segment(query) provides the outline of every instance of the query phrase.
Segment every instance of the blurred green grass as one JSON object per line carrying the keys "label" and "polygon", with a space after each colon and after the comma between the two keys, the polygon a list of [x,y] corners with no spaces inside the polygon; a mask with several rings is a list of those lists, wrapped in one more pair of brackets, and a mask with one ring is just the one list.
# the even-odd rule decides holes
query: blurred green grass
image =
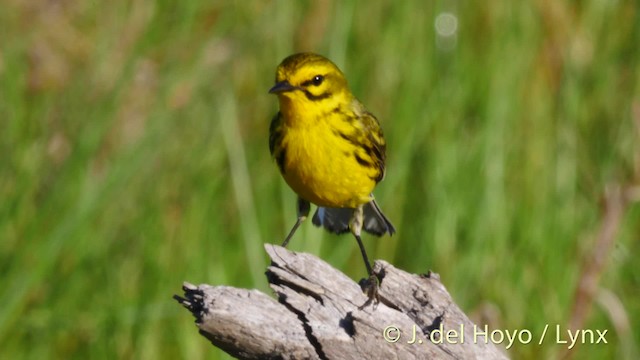
{"label": "blurred green grass", "polygon": [[[365,239],[370,254],[413,272],[436,271],[464,311],[497,329],[527,329],[538,335],[546,324],[567,324],[582,259],[591,251],[602,215],[600,201],[606,185],[637,182],[640,174],[640,140],[633,121],[640,121],[640,9],[634,1],[526,2],[302,2],[284,1],[216,2],[199,1],[27,2],[4,0],[0,14],[0,286],[0,354],[12,358],[226,358],[196,333],[192,318],[171,299],[184,281],[266,289],[264,242],[279,243],[295,219],[295,197],[282,180],[267,151],[268,124],[276,109],[276,99],[266,93],[279,60],[296,51],[312,50],[332,58],[347,75],[354,92],[382,122],[388,144],[388,175],[375,192],[379,202],[400,231],[393,238]],[[635,203],[626,214],[600,284],[601,288],[586,328],[609,329],[607,345],[583,345],[574,354],[578,359],[637,358],[640,354],[639,251],[640,209]],[[365,273],[354,240],[325,234],[306,223],[291,244],[292,249],[316,253],[357,280]],[[555,358],[563,346],[546,343],[513,346],[509,354],[518,359]]]}

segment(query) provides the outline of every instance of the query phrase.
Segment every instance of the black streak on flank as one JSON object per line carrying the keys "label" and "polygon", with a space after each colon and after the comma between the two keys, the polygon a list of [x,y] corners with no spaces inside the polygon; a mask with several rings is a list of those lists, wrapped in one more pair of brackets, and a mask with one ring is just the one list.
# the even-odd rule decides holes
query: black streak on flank
{"label": "black streak on flank", "polygon": [[381,154],[380,154],[379,150],[377,150],[375,146],[371,146],[366,144],[361,143],[363,144],[359,144],[359,145],[372,160],[380,159]]}
{"label": "black streak on flank", "polygon": [[353,144],[355,144],[355,143],[352,138],[351,138],[347,135],[343,133],[336,130],[334,132],[343,139],[348,141]]}
{"label": "black streak on flank", "polygon": [[354,155],[357,162],[361,165],[367,167],[373,167],[373,165],[371,162],[367,161],[359,156],[358,154],[354,152]]}
{"label": "black streak on flank", "polygon": [[329,112],[329,114],[336,114],[340,115],[340,119],[345,121],[349,123],[350,124],[354,123],[357,119],[351,112],[347,111],[340,106],[338,105]]}
{"label": "black streak on flank", "polygon": [[336,135],[347,141],[352,144],[357,146],[361,146],[356,140],[355,136],[350,136],[346,134],[335,129],[334,128],[333,133]]}

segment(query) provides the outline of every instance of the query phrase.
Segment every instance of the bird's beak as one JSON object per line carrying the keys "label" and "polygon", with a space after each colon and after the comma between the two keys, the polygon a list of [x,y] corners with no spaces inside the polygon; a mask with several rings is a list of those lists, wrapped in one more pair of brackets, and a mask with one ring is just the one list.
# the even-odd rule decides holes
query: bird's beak
{"label": "bird's beak", "polygon": [[297,88],[289,83],[287,80],[276,83],[269,91],[270,94],[277,94],[290,91],[296,90]]}

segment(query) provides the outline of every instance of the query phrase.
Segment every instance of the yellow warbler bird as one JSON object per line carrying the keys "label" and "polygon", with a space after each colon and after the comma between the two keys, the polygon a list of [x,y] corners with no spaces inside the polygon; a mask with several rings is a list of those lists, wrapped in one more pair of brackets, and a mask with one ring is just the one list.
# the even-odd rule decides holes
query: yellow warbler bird
{"label": "yellow warbler bird", "polygon": [[368,292],[370,297],[376,297],[377,280],[368,259],[361,237],[361,229],[378,236],[395,233],[395,229],[379,208],[372,195],[373,188],[385,177],[385,141],[378,121],[350,92],[346,78],[337,66],[324,57],[311,53],[298,53],[285,58],[276,70],[276,83],[268,92],[278,96],[280,110],[271,122],[269,144],[271,153],[287,183],[298,196],[297,205],[297,221],[281,246],[286,246],[297,229],[310,213],[310,202],[318,206],[312,220],[313,224],[337,234],[351,232],[358,242],[369,276]]}

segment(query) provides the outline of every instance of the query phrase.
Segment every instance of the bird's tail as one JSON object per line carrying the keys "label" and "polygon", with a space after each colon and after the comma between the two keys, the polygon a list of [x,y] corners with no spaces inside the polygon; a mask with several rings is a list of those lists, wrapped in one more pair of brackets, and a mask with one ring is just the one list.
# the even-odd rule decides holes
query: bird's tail
{"label": "bird's tail", "polygon": [[[313,216],[312,221],[315,226],[322,227],[331,232],[338,234],[346,233],[350,231],[349,226],[353,213],[354,209],[346,208],[338,208],[318,207]],[[396,232],[395,228],[382,212],[376,202],[373,200],[363,206],[363,230],[369,233],[377,236],[381,236],[388,232],[391,236]]]}

